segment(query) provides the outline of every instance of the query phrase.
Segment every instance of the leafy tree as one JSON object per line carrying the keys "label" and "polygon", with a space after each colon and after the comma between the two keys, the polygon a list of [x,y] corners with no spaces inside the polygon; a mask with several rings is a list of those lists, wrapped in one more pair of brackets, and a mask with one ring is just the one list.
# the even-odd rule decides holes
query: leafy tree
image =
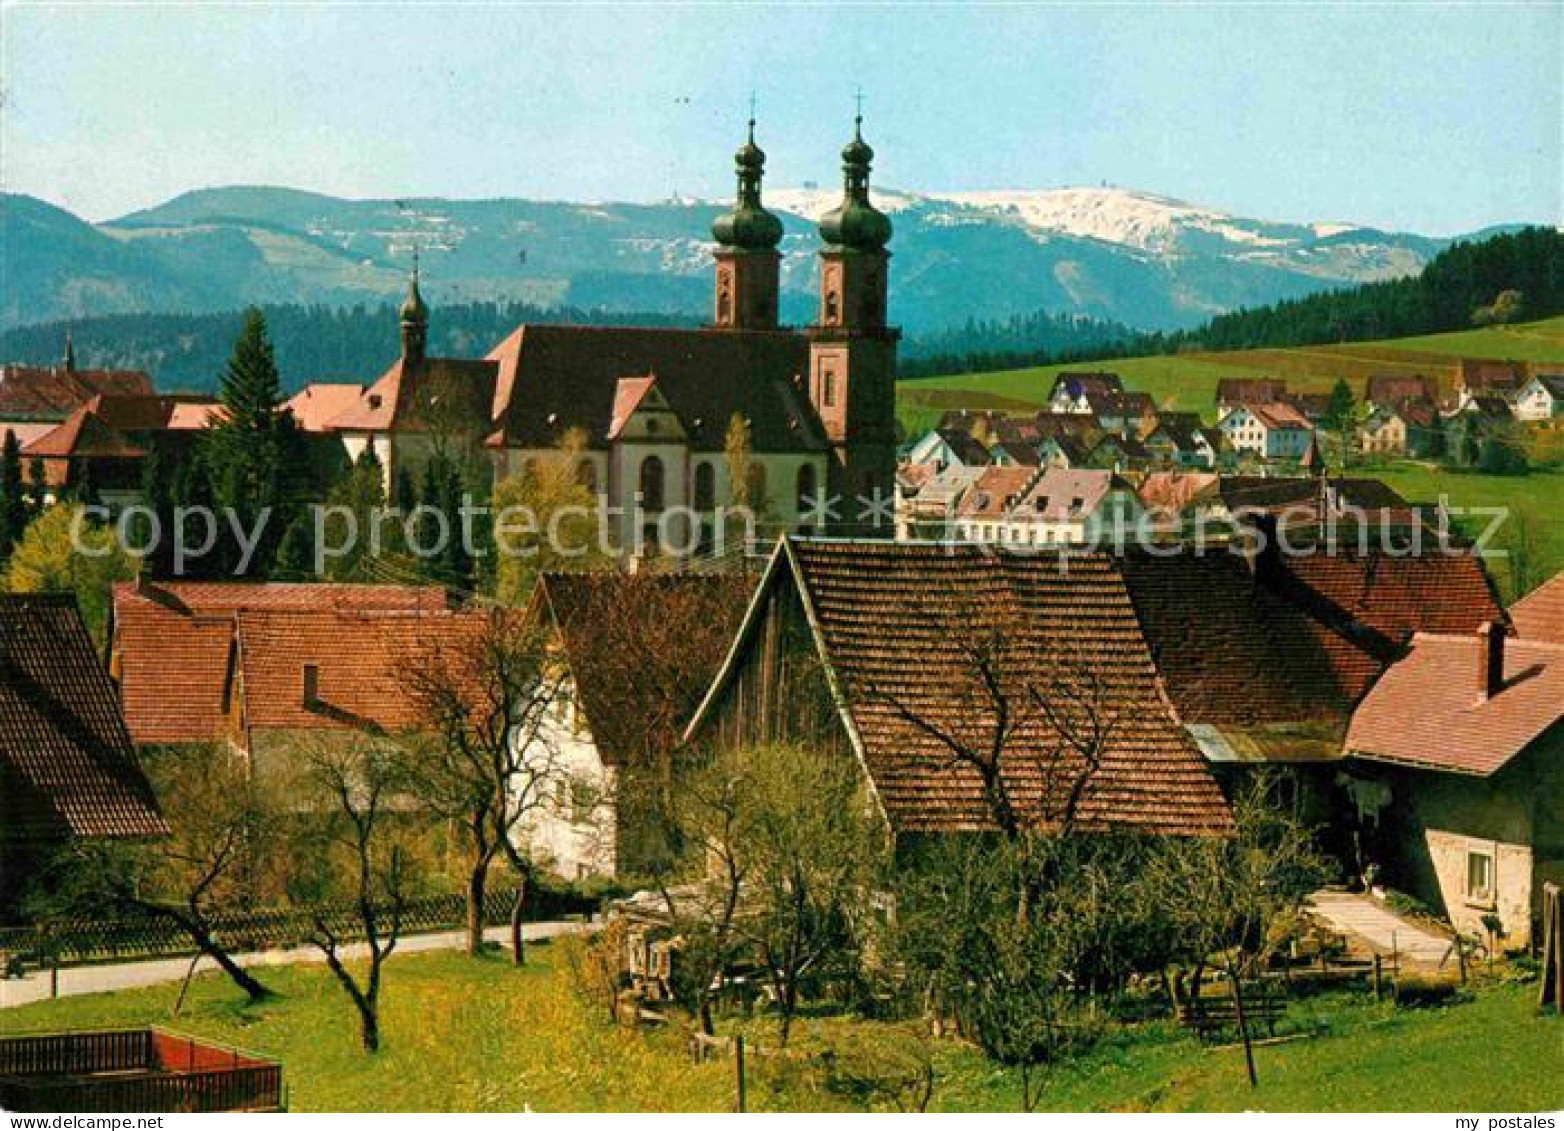
{"label": "leafy tree", "polygon": [[569,778],[560,756],[560,729],[554,713],[567,678],[564,669],[550,653],[548,638],[516,610],[498,609],[474,615],[471,632],[458,638],[433,639],[411,650],[402,662],[402,679],[421,722],[419,735],[406,743],[404,774],[412,793],[433,813],[460,825],[467,848],[468,952],[475,957],[482,949],[485,899],[490,869],[497,858],[506,860],[518,882],[510,920],[512,961],[519,966],[524,960],[522,920],[529,887],[536,870],[528,852],[514,837],[519,825],[546,803],[550,791]]}
{"label": "leafy tree", "polygon": [[590,466],[585,433],[576,428],[564,433],[556,450],[531,461],[520,473],[501,480],[495,487],[492,502],[494,521],[492,540],[494,548],[493,595],[500,603],[519,607],[529,599],[537,578],[544,572],[583,570],[602,566],[609,556],[600,534],[601,500],[588,483],[585,468]]}
{"label": "leafy tree", "polygon": [[0,454],[0,561],[4,560],[23,533],[29,517],[29,511],[24,484],[20,445],[15,432],[8,428]]}
{"label": "leafy tree", "polygon": [[[337,482],[327,497],[323,531],[328,546],[345,546],[344,553],[325,562],[325,577],[332,581],[373,581],[374,528],[377,524],[377,512],[386,509],[383,468],[372,447],[366,446],[345,477]],[[396,523],[380,523],[382,527],[395,538]],[[381,547],[394,553],[400,544],[394,540],[392,545]],[[313,554],[311,564],[306,569],[313,569]]]}
{"label": "leafy tree", "polygon": [[89,631],[99,646],[105,643],[114,582],[136,577],[140,562],[123,549],[113,531],[90,520],[77,505],[62,504],[49,508],[30,523],[20,542],[16,544],[2,574],[4,589],[13,593],[72,591]]}

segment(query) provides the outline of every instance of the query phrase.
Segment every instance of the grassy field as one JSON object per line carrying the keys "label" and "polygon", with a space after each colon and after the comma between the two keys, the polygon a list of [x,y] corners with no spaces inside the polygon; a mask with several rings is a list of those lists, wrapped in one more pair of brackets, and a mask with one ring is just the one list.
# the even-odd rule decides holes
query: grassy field
{"label": "grassy field", "polygon": [[1045,400],[1055,375],[1061,369],[1105,369],[1121,374],[1129,388],[1150,393],[1159,406],[1201,412],[1211,418],[1216,382],[1223,376],[1270,375],[1286,378],[1296,391],[1328,392],[1338,378],[1346,377],[1358,393],[1369,374],[1388,372],[1422,373],[1439,378],[1447,386],[1453,379],[1459,357],[1472,357],[1564,363],[1564,316],[1535,322],[1403,339],[1284,349],[1189,353],[1175,356],[1122,359],[908,381],[898,386],[899,408],[904,424],[923,423],[950,407],[1034,408]]}
{"label": "grassy field", "polygon": [[[226,981],[210,974],[197,980],[178,1020],[168,1018],[176,986],[45,1002],[0,1014],[3,1033],[159,1023],[282,1058],[293,1110],[727,1110],[732,1104],[731,1063],[720,1059],[696,1066],[672,1031],[636,1035],[616,1028],[571,992],[559,948],[539,945],[527,970],[514,971],[499,958],[475,962],[453,954],[392,959],[385,992],[385,1049],[373,1058],[357,1048],[350,1007],[323,968],[296,967],[267,972],[280,996],[257,1007],[247,1007]],[[1485,990],[1473,1003],[1411,1011],[1339,996],[1297,1003],[1284,1026],[1323,1032],[1316,1038],[1256,1049],[1262,1087],[1251,1092],[1244,1078],[1241,1051],[1205,1048],[1174,1028],[1156,1024],[1118,1035],[1050,1079],[1043,1106],[1055,1110],[1555,1110],[1564,1105],[1564,1077],[1542,1067],[1559,1061],[1564,1025],[1534,1015],[1531,986]],[[966,1046],[948,1040],[930,1046],[908,1029],[835,1016],[804,1020],[795,1042],[804,1049],[930,1051],[937,1078],[932,1107],[945,1110],[1016,1110],[1018,1078]],[[854,1107],[851,1096],[769,1070],[759,1061],[751,1087],[752,1109]],[[767,1041],[769,1025],[750,1022],[753,1040]]]}

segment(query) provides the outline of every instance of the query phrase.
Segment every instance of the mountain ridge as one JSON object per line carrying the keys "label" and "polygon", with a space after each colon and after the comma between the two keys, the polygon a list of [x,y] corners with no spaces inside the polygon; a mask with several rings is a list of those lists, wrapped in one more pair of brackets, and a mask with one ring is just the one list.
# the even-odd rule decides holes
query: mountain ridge
{"label": "mountain ridge", "polygon": [[[617,312],[636,310],[700,317],[709,301],[710,222],[727,204],[703,199],[648,203],[418,197],[350,199],[281,186],[249,185],[197,189],[96,225],[35,197],[0,195],[6,294],[0,297],[0,327],[98,314],[219,311],[257,302],[302,302],[342,306],[383,301],[401,290],[414,245],[421,249],[431,301],[511,301]],[[1153,329],[1186,328],[1224,311],[1415,272],[1453,239],[1389,232],[1343,223],[1258,220],[1129,188],[1079,188],[921,193],[876,188],[875,200],[897,223],[893,317],[913,334],[1044,309]],[[782,317],[797,324],[813,318],[818,236],[811,221],[840,197],[833,187],[768,188],[767,204],[784,221]]]}

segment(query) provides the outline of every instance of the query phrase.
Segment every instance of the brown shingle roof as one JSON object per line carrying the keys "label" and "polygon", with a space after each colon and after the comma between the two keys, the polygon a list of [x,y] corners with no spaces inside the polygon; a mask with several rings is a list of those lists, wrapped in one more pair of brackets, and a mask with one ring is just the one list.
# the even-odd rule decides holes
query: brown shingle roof
{"label": "brown shingle roof", "polygon": [[1215,397],[1216,403],[1230,405],[1276,402],[1287,394],[1285,381],[1274,378],[1222,378],[1218,380]]}
{"label": "brown shingle roof", "polygon": [[[1086,790],[1079,817],[1088,827],[1122,827],[1173,834],[1222,834],[1230,828],[1229,810],[1203,761],[1160,694],[1156,676],[1122,579],[1109,558],[1095,554],[1072,555],[1066,567],[1056,556],[996,554],[979,547],[796,540],[784,545],[813,611],[829,665],[840,683],[873,785],[892,824],[898,831],[959,831],[992,827],[978,777],[968,766],[954,764],[948,747],[905,718],[898,702],[934,724],[965,733],[983,731],[992,722],[993,702],[974,691],[975,672],[962,646],[976,634],[996,641],[1007,692],[1018,707],[1029,698],[1027,689],[1056,689],[1060,677],[1076,685],[1091,672],[1102,692],[1092,697],[1109,723],[1100,769]],[[1042,713],[1028,710],[1000,762],[1022,809],[1036,816],[1058,811],[1061,782],[1081,766],[1062,731]]]}
{"label": "brown shingle roof", "polygon": [[1564,644],[1564,572],[1560,572],[1534,589],[1510,608],[1510,618],[1519,637],[1525,640],[1534,640]]}
{"label": "brown shingle roof", "polygon": [[72,598],[58,595],[0,595],[0,840],[29,842],[71,836],[95,838],[149,836],[167,833],[148,784],[136,762],[112,684],[97,655]]}
{"label": "brown shingle roof", "polygon": [[1354,713],[1347,737],[1347,748],[1357,756],[1483,776],[1496,772],[1564,718],[1564,646],[1510,639],[1505,645],[1504,688],[1489,698],[1478,697],[1479,643],[1474,633],[1459,636],[1421,635],[1415,638],[1410,653],[1388,669]]}
{"label": "brown shingle roof", "polygon": [[1239,555],[1219,546],[1200,554],[1189,549],[1173,555],[1130,553],[1121,562],[1139,618],[1171,697],[1186,722],[1239,726],[1311,720],[1338,724],[1415,632],[1460,632],[1502,615],[1479,558],[1466,552],[1417,558],[1386,554],[1317,554],[1267,557],[1257,576]]}
{"label": "brown shingle roof", "polygon": [[1398,374],[1373,374],[1368,379],[1365,398],[1368,403],[1378,405],[1390,405],[1403,400],[1412,399],[1434,402],[1439,398],[1438,383],[1434,378],[1419,374],[1410,375]]}
{"label": "brown shingle roof", "polygon": [[518,328],[487,356],[500,367],[495,399],[499,431],[490,441],[497,446],[552,449],[570,427],[584,429],[590,445],[601,447],[606,441],[621,378],[655,375],[658,387],[689,432],[690,445],[696,450],[721,451],[731,418],[738,413],[750,422],[752,450],[760,452],[824,451],[826,444],[821,425],[799,382],[808,370],[808,339],[795,332],[627,328],[529,324]]}
{"label": "brown shingle roof", "polygon": [[531,612],[551,618],[566,658],[579,701],[600,756],[611,765],[640,764],[659,753],[671,751],[725,657],[756,585],[753,574],[630,574],[600,571],[548,574],[541,579]]}
{"label": "brown shingle roof", "polygon": [[138,745],[211,741],[223,732],[228,678],[234,649],[235,614],[242,609],[341,609],[438,610],[446,607],[446,597],[440,588],[366,585],[163,582],[138,589],[135,583],[118,583],[114,589],[112,655],[130,735]]}
{"label": "brown shingle roof", "polygon": [[98,370],[68,369],[62,366],[45,367],[9,364],[0,366],[0,418],[62,420],[82,404],[99,394],[129,394],[152,395],[153,387],[145,372],[131,370]]}

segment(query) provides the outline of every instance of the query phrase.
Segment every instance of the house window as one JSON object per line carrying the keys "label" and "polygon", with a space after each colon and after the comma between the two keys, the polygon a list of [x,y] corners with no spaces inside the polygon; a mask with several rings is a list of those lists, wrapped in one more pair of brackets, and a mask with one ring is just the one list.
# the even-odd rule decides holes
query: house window
{"label": "house window", "polygon": [[1469,899],[1487,902],[1492,900],[1494,895],[1494,859],[1490,852],[1468,851],[1467,856],[1466,885],[1466,895]]}
{"label": "house window", "polygon": [[664,504],[664,465],[660,457],[653,455],[643,460],[640,469],[639,485],[642,507],[648,511],[662,511]]}
{"label": "house window", "polygon": [[824,407],[834,407],[836,400],[836,373],[834,368],[828,366],[823,369],[821,380],[821,402]]}

